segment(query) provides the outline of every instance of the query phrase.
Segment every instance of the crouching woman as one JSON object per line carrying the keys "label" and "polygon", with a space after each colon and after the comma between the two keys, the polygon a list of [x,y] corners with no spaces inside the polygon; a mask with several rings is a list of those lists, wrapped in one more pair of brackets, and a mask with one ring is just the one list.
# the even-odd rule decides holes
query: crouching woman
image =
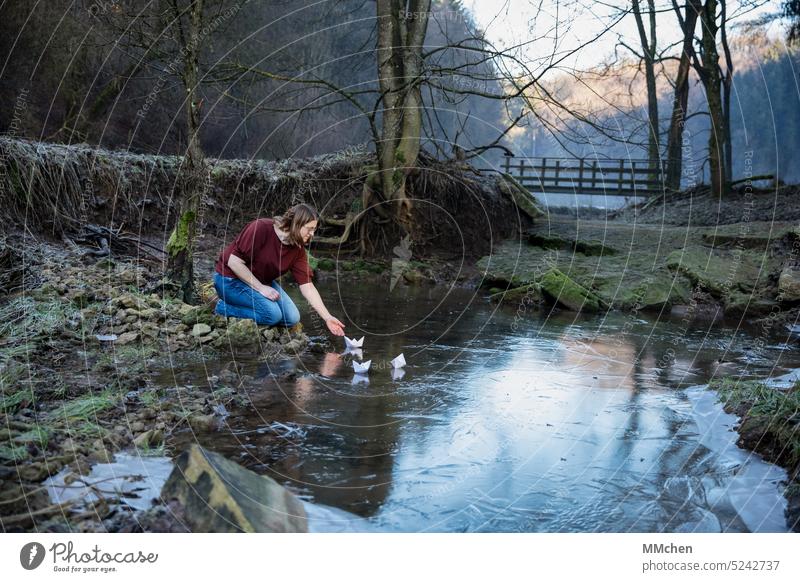
{"label": "crouching woman", "polygon": [[257,219],[249,223],[221,253],[215,266],[214,285],[219,298],[215,311],[220,316],[254,319],[258,324],[291,327],[300,321],[299,309],[276,280],[290,269],[303,296],[325,322],[333,335],[344,336],[344,324],[330,314],[324,304],[318,291],[311,281],[312,273],[307,260],[306,246],[310,241],[318,225],[319,215],[311,205],[299,204],[290,208],[280,217]]}

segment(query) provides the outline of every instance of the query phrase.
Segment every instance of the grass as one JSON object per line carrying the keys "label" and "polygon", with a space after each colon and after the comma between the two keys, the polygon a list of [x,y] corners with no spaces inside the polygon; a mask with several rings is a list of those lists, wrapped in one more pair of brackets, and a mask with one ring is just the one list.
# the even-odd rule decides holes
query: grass
{"label": "grass", "polygon": [[33,389],[29,386],[13,391],[6,391],[6,387],[3,385],[0,392],[0,412],[9,413],[13,413],[18,409],[20,405],[26,402],[32,402],[34,399]]}
{"label": "grass", "polygon": [[0,459],[9,462],[18,462],[27,459],[28,455],[27,447],[23,446],[12,446],[0,445]]}
{"label": "grass", "polygon": [[49,419],[54,422],[63,420],[75,422],[80,421],[87,422],[102,412],[113,408],[119,400],[119,396],[115,391],[107,390],[97,394],[84,396],[68,402],[50,412]]}
{"label": "grass", "polygon": [[787,464],[791,469],[800,465],[800,381],[788,390],[780,390],[756,381],[734,381],[727,378],[712,384],[712,388],[716,389],[726,409],[732,409],[742,416],[742,424],[758,428],[773,438],[777,448],[785,458]]}
{"label": "grass", "polygon": [[0,309],[0,338],[4,338],[14,343],[22,343],[32,341],[39,337],[52,335],[64,326],[65,322],[71,319],[79,319],[80,314],[79,309],[57,298],[42,300],[36,300],[27,296],[14,298]]}
{"label": "grass", "polygon": [[32,443],[43,449],[45,449],[51,437],[51,430],[41,425],[37,425],[30,430],[15,437],[15,442],[22,444]]}

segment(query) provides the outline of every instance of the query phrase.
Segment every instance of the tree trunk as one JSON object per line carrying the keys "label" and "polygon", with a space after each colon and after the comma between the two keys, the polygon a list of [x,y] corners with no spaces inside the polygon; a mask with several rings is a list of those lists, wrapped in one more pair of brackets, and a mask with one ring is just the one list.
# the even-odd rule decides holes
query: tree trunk
{"label": "tree trunk", "polygon": [[377,0],[378,26],[378,44],[377,48],[379,83],[382,96],[382,118],[381,139],[377,145],[379,183],[383,200],[387,201],[396,220],[407,233],[412,229],[412,202],[406,190],[407,177],[416,166],[420,150],[422,119],[420,87],[422,67],[422,47],[425,36],[430,8],[430,0],[412,0],[406,4],[397,0]]}
{"label": "tree trunk", "polygon": [[653,171],[652,179],[658,176],[657,170],[660,165],[659,124],[658,99],[654,66],[656,55],[656,46],[655,9],[653,0],[648,0],[650,35],[649,40],[645,29],[639,4],[639,0],[632,0],[634,14],[643,51],[648,103],[648,156],[649,166]]}
{"label": "tree trunk", "polygon": [[188,135],[187,149],[183,162],[181,176],[176,183],[176,192],[179,202],[178,218],[167,244],[167,278],[180,287],[180,295],[184,302],[195,303],[197,298],[194,283],[193,260],[193,250],[204,183],[204,156],[199,142],[200,114],[197,92],[199,81],[199,53],[200,33],[202,26],[203,0],[193,0],[189,14],[188,40],[184,47],[184,67],[182,78],[187,94],[185,103]]}
{"label": "tree trunk", "polygon": [[709,163],[712,194],[721,198],[726,192],[726,177],[724,149],[726,141],[721,85],[721,76],[719,64],[719,56],[716,44],[716,37],[718,30],[716,19],[717,0],[707,0],[701,15],[703,32],[702,36],[703,56],[703,79],[711,123],[708,146],[709,150]]}
{"label": "tree trunk", "polygon": [[684,38],[680,62],[675,82],[674,96],[670,124],[668,132],[667,153],[666,185],[668,189],[675,191],[679,190],[681,186],[683,147],[683,135],[688,104],[689,88],[689,75],[693,50],[693,41],[698,15],[702,8],[702,0],[687,0],[685,10],[685,16],[682,23]]}
{"label": "tree trunk", "polygon": [[727,37],[727,0],[720,0],[721,11],[720,18],[720,30],[721,42],[725,56],[726,70],[723,76],[723,114],[725,135],[726,139],[724,148],[725,176],[726,184],[730,184],[732,180],[732,144],[731,121],[731,99],[734,67],[729,44]]}

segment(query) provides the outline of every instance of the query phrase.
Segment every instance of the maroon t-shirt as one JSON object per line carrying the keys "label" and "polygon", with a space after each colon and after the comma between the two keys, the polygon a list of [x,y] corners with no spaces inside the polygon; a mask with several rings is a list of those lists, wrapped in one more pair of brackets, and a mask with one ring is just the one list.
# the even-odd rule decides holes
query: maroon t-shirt
{"label": "maroon t-shirt", "polygon": [[215,270],[223,276],[237,278],[236,274],[228,267],[227,263],[231,254],[241,258],[249,269],[260,282],[267,285],[290,269],[296,282],[301,285],[311,282],[313,273],[308,263],[305,247],[301,246],[283,244],[274,229],[273,220],[269,218],[261,218],[248,223],[231,244],[224,248],[215,265]]}

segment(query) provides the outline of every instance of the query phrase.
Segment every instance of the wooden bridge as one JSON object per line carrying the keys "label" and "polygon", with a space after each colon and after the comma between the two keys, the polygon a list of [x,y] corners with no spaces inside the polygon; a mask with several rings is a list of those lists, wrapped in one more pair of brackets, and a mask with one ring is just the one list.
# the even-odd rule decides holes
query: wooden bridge
{"label": "wooden bridge", "polygon": [[646,197],[663,193],[664,187],[663,180],[665,169],[665,161],[655,170],[647,159],[609,159],[506,157],[503,164],[503,171],[513,177],[523,186],[531,192],[580,194],[587,195],[639,196]]}

